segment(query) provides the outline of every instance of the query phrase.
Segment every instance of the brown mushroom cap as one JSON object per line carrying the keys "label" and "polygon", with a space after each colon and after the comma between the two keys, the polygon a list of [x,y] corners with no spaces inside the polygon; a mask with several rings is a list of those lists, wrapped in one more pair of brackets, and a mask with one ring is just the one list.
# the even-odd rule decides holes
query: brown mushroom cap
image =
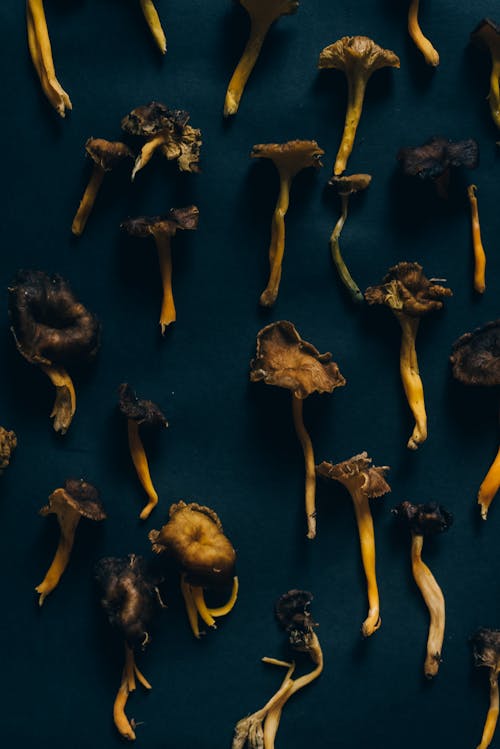
{"label": "brown mushroom cap", "polygon": [[9,464],[11,456],[17,445],[17,438],[14,432],[6,430],[5,428],[0,426],[0,472],[7,468]]}
{"label": "brown mushroom cap", "polygon": [[441,298],[452,296],[452,291],[435,283],[433,279],[429,279],[424,275],[422,266],[415,262],[401,262],[390,268],[388,272],[384,277],[380,285],[367,288],[364,299],[370,304],[383,304],[398,312],[414,317],[419,317],[432,311],[440,309],[444,306]]}
{"label": "brown mushroom cap", "polygon": [[488,18],[484,18],[471,33],[471,41],[490,50],[492,56],[500,54],[500,27],[492,20]]}
{"label": "brown mushroom cap", "polygon": [[329,180],[328,185],[334,188],[339,195],[350,195],[368,188],[372,180],[372,176],[368,174],[357,174],[338,176],[335,175]]}
{"label": "brown mushroom cap", "polygon": [[500,631],[480,628],[472,635],[470,639],[473,649],[474,664],[478,667],[485,666],[498,672],[500,669]]}
{"label": "brown mushroom cap", "polygon": [[40,515],[45,516],[52,514],[61,515],[69,508],[75,511],[83,517],[95,521],[99,521],[103,520],[107,517],[100,499],[99,492],[97,488],[83,479],[69,479],[64,482],[64,487],[56,489],[49,497],[49,504],[40,509]]}
{"label": "brown mushroom cap", "polygon": [[321,157],[324,153],[316,141],[298,140],[294,140],[281,144],[276,143],[258,144],[254,145],[251,154],[251,158],[267,158],[272,160],[279,172],[285,173],[292,177],[304,169],[310,167],[318,168],[323,166],[321,161]]}
{"label": "brown mushroom cap", "polygon": [[493,386],[500,385],[500,319],[488,323],[472,332],[462,335],[453,345],[450,359],[453,375],[457,380],[466,385]]}
{"label": "brown mushroom cap", "polygon": [[423,536],[435,535],[449,529],[453,522],[453,516],[443,506],[436,503],[414,504],[408,501],[404,501],[390,511],[396,518],[404,522],[413,534]]}
{"label": "brown mushroom cap", "polygon": [[87,153],[98,166],[105,171],[110,171],[120,163],[127,159],[133,159],[134,155],[128,146],[121,142],[111,142],[107,140],[98,138],[90,138],[86,141],[85,148]]}
{"label": "brown mushroom cap", "polygon": [[435,180],[451,168],[463,166],[469,169],[477,168],[479,161],[479,145],[473,138],[455,142],[439,136],[434,136],[421,146],[401,148],[396,156],[404,172],[407,176],[417,176],[422,179]]}
{"label": "brown mushroom cap", "polygon": [[298,0],[239,0],[240,4],[244,7],[252,18],[259,19],[264,19],[275,20],[283,15],[290,15],[295,13],[299,6]]}
{"label": "brown mushroom cap", "polygon": [[392,51],[381,47],[368,37],[362,36],[346,36],[323,49],[319,56],[318,69],[336,69],[344,71],[348,75],[361,75],[366,81],[376,70],[386,67],[400,68],[400,58]]}
{"label": "brown mushroom cap", "polygon": [[267,384],[275,385],[291,390],[296,397],[303,399],[314,392],[331,392],[337,387],[344,386],[346,382],[329,352],[322,354],[311,344],[302,340],[298,332],[292,323],[287,321],[280,321],[271,324],[260,330],[257,336],[256,356],[250,363],[250,380],[254,382],[263,380]]}
{"label": "brown mushroom cap", "polygon": [[176,209],[171,209],[168,214],[157,216],[148,217],[144,216],[128,219],[121,224],[120,228],[124,229],[130,235],[134,237],[143,238],[156,235],[165,235],[171,237],[175,235],[178,229],[193,230],[197,229],[199,216],[199,210],[196,206],[193,205],[182,208]]}
{"label": "brown mushroom cap", "polygon": [[338,464],[334,464],[324,461],[316,467],[316,471],[319,476],[337,481],[344,485],[348,490],[359,489],[369,498],[381,497],[392,490],[384,477],[391,467],[385,466],[372,466],[372,459],[368,457],[367,452],[364,452]]}
{"label": "brown mushroom cap", "polygon": [[289,637],[289,642],[292,648],[296,650],[305,651],[309,650],[311,637],[317,625],[312,618],[309,607],[314,597],[309,591],[293,589],[282,595],[277,601],[275,605],[275,612],[278,622],[287,633]]}
{"label": "brown mushroom cap", "polygon": [[157,426],[168,427],[167,419],[157,404],[149,400],[143,400],[138,398],[135,392],[128,383],[124,383],[119,386],[118,392],[119,396],[119,408],[121,413],[128,419],[135,421],[139,424],[145,424],[148,426]]}

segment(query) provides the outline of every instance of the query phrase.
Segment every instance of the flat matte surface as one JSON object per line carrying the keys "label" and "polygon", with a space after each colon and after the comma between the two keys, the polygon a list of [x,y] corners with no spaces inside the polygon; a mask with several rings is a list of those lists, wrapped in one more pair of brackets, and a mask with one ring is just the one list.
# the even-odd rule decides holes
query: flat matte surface
{"label": "flat matte surface", "polygon": [[[18,432],[19,447],[11,467],[1,479],[0,513],[3,616],[0,620],[1,736],[6,745],[113,749],[121,744],[112,724],[111,707],[120,677],[122,652],[100,612],[90,570],[101,555],[150,554],[146,532],[164,522],[170,502],[186,499],[208,504],[218,512],[237,550],[241,592],[235,611],[199,643],[188,629],[175,574],[165,583],[168,607],[140,664],[155,688],[147,697],[140,687],[129,703],[128,714],[139,722],[138,747],[229,748],[235,721],[261,706],[278,686],[282,673],[259,662],[261,655],[288,656],[271,609],[276,596],[293,586],[311,589],[326,662],[323,678],[286,705],[276,747],[473,747],[479,742],[488,699],[487,673],[473,672],[467,637],[477,625],[500,627],[499,567],[500,499],[484,525],[479,519],[474,496],[497,447],[497,394],[467,391],[450,380],[449,347],[460,334],[498,316],[500,281],[497,133],[486,104],[489,58],[468,46],[469,32],[483,16],[496,14],[492,0],[422,2],[422,25],[442,55],[439,70],[428,70],[406,35],[406,3],[387,0],[304,0],[296,16],[282,19],[271,31],[235,119],[225,124],[221,115],[225,89],[247,36],[245,12],[227,0],[156,0],[170,42],[166,58],[160,60],[136,2],[45,1],[58,77],[72,96],[74,112],[61,122],[42,97],[26,48],[24,3],[6,0],[0,8],[3,56],[2,172],[4,189],[0,286],[4,291],[18,267],[61,272],[103,323],[103,347],[95,367],[77,374],[78,411],[67,437],[56,437],[48,420],[53,394],[47,379],[18,355],[9,331],[5,300],[0,323],[0,422]],[[402,69],[379,71],[372,79],[349,171],[370,171],[374,181],[365,195],[355,200],[342,237],[343,250],[362,289],[380,279],[389,266],[402,259],[421,261],[428,276],[445,277],[455,293],[444,311],[422,322],[418,349],[429,414],[429,440],[416,455],[404,447],[412,426],[398,377],[398,324],[386,310],[354,309],[335,278],[327,243],[340,206],[325,188],[342,131],[346,88],[341,73],[316,71],[319,50],[342,36],[364,33],[400,55]],[[366,596],[353,511],[343,488],[318,487],[318,538],[305,540],[302,454],[293,432],[289,394],[247,381],[258,328],[277,319],[291,319],[305,339],[332,353],[349,384],[331,396],[311,397],[303,408],[318,459],[342,460],[365,449],[377,463],[391,465],[392,494],[373,503],[383,627],[365,643],[358,632],[366,613]],[[106,181],[84,236],[77,242],[70,235],[71,220],[90,172],[82,146],[89,135],[119,140],[121,116],[153,98],[189,111],[204,139],[201,175],[178,175],[175,166],[156,158],[131,186],[126,178]],[[456,516],[451,532],[425,546],[424,555],[445,592],[448,618],[442,668],[434,683],[425,683],[422,672],[428,616],[410,575],[408,538],[396,531],[389,509],[403,499],[443,502]],[[261,311],[256,302],[266,282],[269,229],[278,184],[272,165],[248,160],[253,143],[315,138],[326,151],[324,169],[297,177],[287,220],[287,244],[280,296],[273,311]],[[39,611],[33,589],[44,575],[57,541],[56,522],[36,515],[49,493],[69,476],[85,476],[100,487],[110,519],[100,527],[82,521],[71,564],[58,589]],[[482,162],[476,173],[458,175],[447,204],[399,177],[394,156],[401,145],[417,145],[433,134],[479,140]],[[162,341],[158,329],[160,286],[153,243],[129,240],[117,227],[126,216],[158,213],[191,202],[200,206],[200,230],[177,237],[174,246],[174,288],[179,320]],[[171,428],[148,441],[151,469],[162,503],[147,523],[137,520],[144,498],[128,457],[125,426],[116,411],[116,388],[124,380],[165,408]],[[485,247],[488,251],[487,292],[480,300],[472,295],[470,225],[465,185],[477,181]]]}

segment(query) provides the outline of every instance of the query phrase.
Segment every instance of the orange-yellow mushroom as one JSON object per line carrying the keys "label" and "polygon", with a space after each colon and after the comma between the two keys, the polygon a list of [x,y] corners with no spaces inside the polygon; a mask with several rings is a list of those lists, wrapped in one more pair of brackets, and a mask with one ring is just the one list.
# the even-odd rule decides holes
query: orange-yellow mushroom
{"label": "orange-yellow mushroom", "polygon": [[422,54],[427,64],[433,67],[439,66],[439,54],[430,41],[423,33],[420,26],[418,18],[420,0],[410,0],[410,4],[408,14],[408,31],[416,46]]}

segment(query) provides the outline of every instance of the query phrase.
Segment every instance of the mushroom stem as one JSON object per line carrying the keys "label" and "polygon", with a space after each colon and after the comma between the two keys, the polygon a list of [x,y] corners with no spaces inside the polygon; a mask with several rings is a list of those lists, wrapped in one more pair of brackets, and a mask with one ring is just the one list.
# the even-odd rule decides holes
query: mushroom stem
{"label": "mushroom stem", "polygon": [[381,626],[379,596],[376,576],[374,527],[368,498],[361,488],[351,491],[357,523],[361,550],[362,561],[366,579],[369,608],[368,615],[362,626],[362,633],[365,638],[370,636]]}
{"label": "mushroom stem", "polygon": [[103,180],[105,174],[105,170],[97,164],[94,164],[92,173],[72,223],[72,233],[76,236],[80,236],[84,230],[89,216],[92,210]]}
{"label": "mushroom stem", "polygon": [[64,118],[64,103],[61,96],[50,84],[48,80],[46,71],[42,63],[40,55],[40,50],[33,22],[33,19],[28,5],[27,8],[27,29],[28,45],[33,64],[38,75],[42,89],[46,97],[54,109]]}
{"label": "mushroom stem", "polygon": [[441,656],[445,627],[445,601],[441,590],[430,570],[422,560],[421,555],[424,539],[422,535],[412,533],[411,555],[412,563],[412,570],[415,581],[420,590],[430,614],[430,621],[427,645],[427,653],[424,665],[425,676],[429,679],[433,678],[437,674],[441,660]]}
{"label": "mushroom stem", "polygon": [[307,538],[314,539],[316,535],[316,506],[315,502],[316,482],[316,475],[314,455],[312,443],[309,435],[305,428],[303,420],[303,399],[299,398],[294,394],[292,394],[292,406],[293,420],[296,433],[303,449],[305,464],[305,505],[308,531]]}
{"label": "mushroom stem", "polygon": [[195,605],[198,613],[204,623],[208,626],[215,629],[216,628],[216,624],[215,620],[207,608],[204,597],[203,588],[200,586],[190,586],[193,599]]}
{"label": "mushroom stem", "polygon": [[415,345],[419,324],[419,318],[409,316],[399,312],[394,311],[402,330],[400,354],[400,370],[403,386],[408,404],[415,419],[415,426],[407,444],[408,448],[414,450],[427,439],[427,419],[425,407],[423,384],[419,374],[417,355]]}
{"label": "mushroom stem", "polygon": [[497,127],[500,128],[500,59],[492,61],[492,68],[490,78],[490,88],[488,96],[489,104],[493,119]]}
{"label": "mushroom stem", "polygon": [[190,624],[195,637],[199,640],[200,634],[198,619],[198,615],[206,625],[214,629],[218,628],[215,619],[218,617],[224,616],[230,612],[236,603],[239,584],[236,575],[233,580],[233,586],[231,595],[228,601],[225,605],[218,608],[208,608],[205,601],[203,587],[192,585],[187,582],[185,572],[181,577],[181,589],[184,599]]}
{"label": "mushroom stem", "polygon": [[270,307],[275,303],[278,294],[281,277],[282,264],[285,246],[285,218],[289,205],[289,199],[291,183],[291,176],[285,173],[280,173],[280,190],[272,221],[272,229],[270,246],[269,250],[270,272],[269,280],[266,289],[261,293],[260,302],[261,306]]}
{"label": "mushroom stem", "polygon": [[64,368],[51,365],[42,365],[41,369],[49,378],[56,389],[56,396],[50,418],[54,419],[53,426],[54,430],[62,434],[66,433],[71,423],[76,410],[76,395],[73,383],[69,375]]}
{"label": "mushroom stem", "polygon": [[137,173],[141,170],[148,164],[156,150],[165,143],[165,133],[161,130],[157,135],[149,140],[145,143],[136,159],[131,175],[131,180],[133,181]]}
{"label": "mushroom stem", "polygon": [[264,41],[272,22],[267,20],[256,20],[252,19],[249,37],[246,45],[240,60],[229,83],[225,98],[224,113],[225,117],[236,114],[247,82],[259,56]]}
{"label": "mushroom stem", "polygon": [[488,510],[500,487],[500,447],[498,452],[483,481],[481,484],[478,494],[478,503],[481,509],[481,516],[483,520],[487,520]]}
{"label": "mushroom stem", "polygon": [[480,745],[478,745],[477,749],[487,749],[490,745],[494,735],[498,719],[499,709],[499,699],[498,676],[498,672],[496,668],[491,668],[489,677],[490,687],[490,703],[484,727]]}
{"label": "mushroom stem", "polygon": [[166,39],[157,10],[152,0],[140,0],[143,13],[149,28],[158,47],[163,55],[165,54],[167,49],[167,44]]}
{"label": "mushroom stem", "polygon": [[478,203],[476,195],[477,187],[473,184],[468,187],[468,195],[471,211],[471,219],[472,237],[474,260],[474,287],[475,291],[481,294],[485,292],[485,278],[486,256],[482,242],[478,209]]}
{"label": "mushroom stem", "polygon": [[233,579],[233,585],[231,595],[229,599],[226,604],[220,607],[214,608],[208,608],[208,611],[212,617],[216,618],[227,615],[234,607],[237,599],[239,588],[239,581],[237,575]]}
{"label": "mushroom stem", "polygon": [[437,51],[433,46],[429,39],[424,36],[420,27],[418,19],[419,5],[420,0],[411,0],[408,13],[408,31],[412,39],[417,47],[423,55],[427,64],[435,67],[439,65],[439,55]]}
{"label": "mushroom stem", "polygon": [[366,81],[362,76],[348,77],[348,98],[344,129],[341,143],[339,147],[334,167],[334,176],[340,175],[345,171],[348,159],[352,151],[357,129],[361,116],[366,88]]}
{"label": "mushroom stem", "polygon": [[36,592],[40,594],[38,604],[42,606],[46,597],[56,588],[62,576],[68,565],[75,538],[75,533],[81,517],[80,514],[68,507],[65,511],[64,522],[64,529],[60,526],[60,536],[58,546],[52,562],[42,582],[35,588]]}
{"label": "mushroom stem", "polygon": [[171,240],[170,236],[160,233],[154,233],[154,237],[157,249],[163,288],[163,298],[160,317],[161,334],[164,336],[167,326],[176,321],[176,312],[172,288],[172,268],[171,245]]}
{"label": "mushroom stem", "polygon": [[345,263],[340,250],[339,239],[348,214],[349,195],[345,194],[341,194],[342,213],[337,222],[330,238],[330,246],[332,258],[342,282],[349,292],[354,302],[359,303],[363,301],[363,295],[359,288],[353,279]]}
{"label": "mushroom stem", "polygon": [[131,648],[125,642],[125,662],[122,674],[122,680],[113,707],[113,716],[115,725],[122,737],[129,740],[135,740],[136,736],[133,728],[133,724],[128,719],[125,713],[125,708],[128,700],[129,694],[136,690],[136,677],[143,686],[148,690],[152,688],[135,664],[134,654]]}
{"label": "mushroom stem", "polygon": [[149,500],[140,513],[140,519],[145,520],[150,516],[151,512],[158,503],[158,495],[152,483],[147,457],[139,433],[139,425],[134,419],[128,419],[128,439],[130,452],[134,466],[141,484],[146,492]]}
{"label": "mushroom stem", "polygon": [[184,572],[181,576],[181,580],[180,585],[185,604],[189,622],[194,635],[198,640],[201,634],[199,629],[198,618],[198,612],[193,598],[191,586],[186,581],[186,576]]}

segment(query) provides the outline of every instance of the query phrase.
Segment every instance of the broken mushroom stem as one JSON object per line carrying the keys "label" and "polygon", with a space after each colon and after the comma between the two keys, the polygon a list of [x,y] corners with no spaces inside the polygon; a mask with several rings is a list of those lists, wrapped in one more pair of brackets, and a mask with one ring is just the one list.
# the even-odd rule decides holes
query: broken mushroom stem
{"label": "broken mushroom stem", "polygon": [[427,64],[433,67],[437,67],[440,61],[438,52],[433,46],[429,39],[424,35],[419,24],[418,16],[420,0],[411,0],[408,13],[408,31],[416,46],[422,54]]}
{"label": "broken mushroom stem", "polygon": [[444,597],[439,586],[427,565],[423,562],[421,557],[424,540],[424,536],[412,532],[411,555],[413,576],[429,611],[430,619],[427,646],[427,653],[424,665],[425,676],[430,679],[436,675],[439,669],[445,628],[445,606]]}
{"label": "broken mushroom stem", "polygon": [[115,699],[113,707],[113,717],[115,725],[121,736],[128,740],[135,740],[136,736],[133,725],[134,721],[129,721],[125,711],[129,695],[136,689],[136,678],[145,689],[151,690],[152,686],[146,679],[136,665],[134,653],[131,647],[125,642],[124,646],[125,652],[125,661],[120,686]]}
{"label": "broken mushroom stem", "polygon": [[141,7],[146,21],[157,46],[162,54],[165,54],[167,50],[167,44],[165,34],[161,24],[158,12],[152,0],[140,0]]}
{"label": "broken mushroom stem", "polygon": [[479,215],[477,198],[476,194],[477,190],[477,185],[470,184],[467,191],[471,212],[471,221],[472,239],[474,263],[474,288],[477,293],[483,294],[486,288],[485,279],[486,255],[482,242]]}
{"label": "broken mushroom stem", "polygon": [[487,749],[490,745],[493,738],[498,720],[500,706],[498,680],[500,670],[496,667],[490,669],[489,678],[490,692],[489,703],[489,707],[480,744],[478,745],[477,749]]}
{"label": "broken mushroom stem", "polygon": [[134,466],[140,481],[148,497],[148,501],[142,510],[139,516],[141,520],[147,519],[158,503],[158,495],[153,485],[151,477],[147,458],[139,432],[139,424],[129,418],[127,425],[128,429],[128,439],[130,452]]}
{"label": "broken mushroom stem", "polygon": [[480,486],[477,500],[480,507],[481,517],[483,520],[487,520],[488,510],[493,500],[500,488],[500,447],[496,456]]}
{"label": "broken mushroom stem", "polygon": [[311,439],[304,425],[303,416],[303,398],[299,398],[294,392],[292,395],[292,406],[293,420],[296,433],[303,450],[305,465],[305,506],[307,522],[307,538],[312,539],[316,538],[316,503],[315,499],[316,491],[316,477],[314,453]]}
{"label": "broken mushroom stem", "polygon": [[45,365],[41,365],[40,368],[49,378],[56,390],[56,396],[50,418],[54,418],[53,427],[55,431],[62,434],[66,433],[71,423],[76,410],[76,392],[71,378],[63,367]]}
{"label": "broken mushroom stem", "polygon": [[404,391],[411,411],[415,420],[415,426],[407,444],[408,449],[416,450],[427,438],[427,421],[423,385],[419,371],[416,349],[416,341],[419,325],[419,318],[409,316],[394,310],[394,313],[400,324],[402,332],[400,354],[400,373]]}

